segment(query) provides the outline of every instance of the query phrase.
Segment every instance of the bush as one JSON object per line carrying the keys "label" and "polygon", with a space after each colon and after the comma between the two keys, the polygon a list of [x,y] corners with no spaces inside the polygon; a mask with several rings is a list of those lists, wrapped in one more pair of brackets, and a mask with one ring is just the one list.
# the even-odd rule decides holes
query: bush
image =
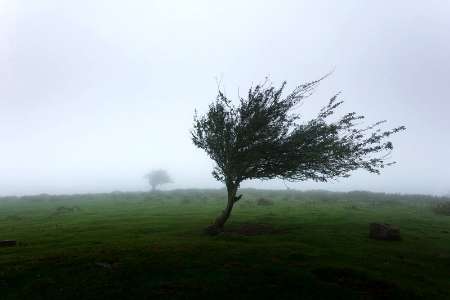
{"label": "bush", "polygon": [[269,206],[274,205],[274,202],[271,200],[263,198],[259,198],[256,203],[258,204],[256,205],[263,206]]}
{"label": "bush", "polygon": [[441,202],[434,205],[433,210],[436,214],[444,215],[449,216],[450,216],[450,201],[446,202]]}
{"label": "bush", "polygon": [[56,209],[56,213],[60,214],[65,213],[71,213],[76,212],[82,210],[77,206],[69,207],[61,206],[57,208]]}

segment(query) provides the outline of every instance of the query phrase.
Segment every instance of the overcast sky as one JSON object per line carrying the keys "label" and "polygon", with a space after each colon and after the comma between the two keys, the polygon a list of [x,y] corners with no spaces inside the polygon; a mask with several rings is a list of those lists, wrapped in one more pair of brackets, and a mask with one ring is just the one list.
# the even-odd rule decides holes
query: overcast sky
{"label": "overcast sky", "polygon": [[[346,101],[339,112],[355,111],[367,115],[367,124],[387,118],[387,128],[405,124],[408,130],[392,138],[395,147],[392,158],[398,162],[378,176],[357,171],[352,177],[328,183],[301,182],[287,185],[297,189],[364,190],[392,192],[442,194],[450,191],[450,1],[260,1],[118,1],[0,0],[0,195],[47,193],[101,192],[119,190],[143,190],[147,188],[143,175],[152,168],[167,168],[175,182],[166,188],[221,187],[211,176],[213,163],[203,152],[192,145],[189,132],[195,108],[203,113],[217,94],[216,78],[220,79],[227,95],[233,98],[267,76],[276,84],[288,80],[288,88],[317,78],[332,70],[336,70],[301,107],[303,117],[310,117],[336,93],[342,90],[341,99]],[[284,188],[282,181],[244,182],[243,187]]]}

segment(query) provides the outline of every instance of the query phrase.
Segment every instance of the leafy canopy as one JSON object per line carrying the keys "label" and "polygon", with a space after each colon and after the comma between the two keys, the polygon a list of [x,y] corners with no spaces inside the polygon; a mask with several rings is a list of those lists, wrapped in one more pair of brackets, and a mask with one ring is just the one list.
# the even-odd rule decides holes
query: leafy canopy
{"label": "leafy canopy", "polygon": [[286,81],[277,89],[268,82],[250,88],[246,98],[240,97],[239,104],[235,105],[219,90],[216,100],[211,104],[206,114],[201,116],[196,113],[194,117],[194,127],[191,132],[193,143],[207,153],[216,163],[212,175],[219,181],[237,186],[245,179],[265,179],[280,178],[288,180],[306,180],[325,181],[338,177],[348,177],[352,171],[361,168],[373,173],[379,173],[381,169],[394,163],[387,160],[393,147],[392,143],[386,140],[393,134],[405,129],[404,125],[384,132],[378,127],[387,121],[381,121],[366,127],[358,127],[364,116],[351,112],[333,120],[330,118],[344,101],[338,101],[339,94],[332,97],[327,105],[323,107],[315,117],[305,122],[293,109],[306,98],[311,95],[314,89],[326,76],[318,80],[297,86],[293,91],[283,97]]}
{"label": "leafy canopy", "polygon": [[154,170],[145,175],[149,183],[153,188],[159,185],[160,185],[173,182],[167,171],[162,169],[157,169],[159,170]]}

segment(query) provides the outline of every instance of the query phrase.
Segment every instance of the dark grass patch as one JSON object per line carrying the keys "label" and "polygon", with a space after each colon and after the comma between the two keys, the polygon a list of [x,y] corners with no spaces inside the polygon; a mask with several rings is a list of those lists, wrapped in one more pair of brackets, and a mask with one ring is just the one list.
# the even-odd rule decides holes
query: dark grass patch
{"label": "dark grass patch", "polygon": [[364,295],[369,299],[391,299],[395,298],[395,295],[401,293],[396,285],[390,282],[370,278],[366,273],[349,268],[343,268],[324,267],[313,270],[312,273],[320,280],[338,285],[341,287],[346,288]]}
{"label": "dark grass patch", "polygon": [[287,232],[287,229],[276,228],[269,224],[261,223],[245,223],[236,227],[226,228],[224,232],[226,234],[232,234],[248,236],[263,235],[267,235],[282,234]]}

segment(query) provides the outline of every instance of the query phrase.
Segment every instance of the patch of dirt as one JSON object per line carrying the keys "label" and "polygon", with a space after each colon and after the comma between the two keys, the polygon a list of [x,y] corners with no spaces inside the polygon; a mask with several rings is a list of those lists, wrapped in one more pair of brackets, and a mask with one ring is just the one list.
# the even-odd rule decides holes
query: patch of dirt
{"label": "patch of dirt", "polygon": [[225,229],[224,233],[229,234],[235,234],[249,236],[261,235],[274,234],[281,234],[286,232],[286,230],[278,229],[280,228],[275,228],[271,225],[262,223],[247,223],[237,227],[229,228],[225,228]]}

